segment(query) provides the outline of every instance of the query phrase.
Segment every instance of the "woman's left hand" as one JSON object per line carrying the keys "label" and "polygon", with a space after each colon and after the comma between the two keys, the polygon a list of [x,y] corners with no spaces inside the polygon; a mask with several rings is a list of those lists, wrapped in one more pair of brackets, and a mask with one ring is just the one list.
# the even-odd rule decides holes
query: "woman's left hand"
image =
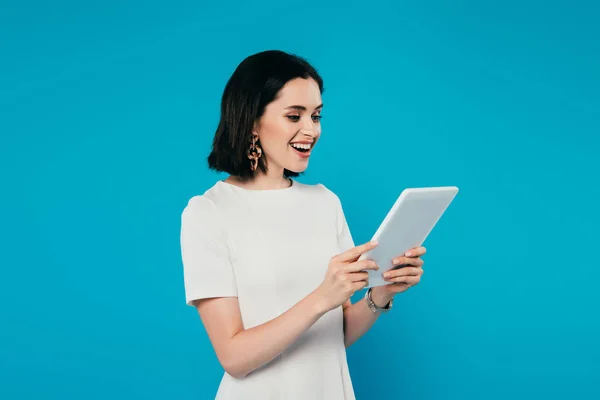
{"label": "woman's left hand", "polygon": [[393,263],[395,267],[402,265],[403,267],[391,270],[384,273],[384,279],[388,282],[394,282],[380,287],[385,290],[386,294],[393,297],[394,295],[405,291],[411,287],[419,283],[423,272],[423,267],[424,262],[421,257],[426,253],[426,249],[421,246],[409,250],[403,255],[396,258]]}

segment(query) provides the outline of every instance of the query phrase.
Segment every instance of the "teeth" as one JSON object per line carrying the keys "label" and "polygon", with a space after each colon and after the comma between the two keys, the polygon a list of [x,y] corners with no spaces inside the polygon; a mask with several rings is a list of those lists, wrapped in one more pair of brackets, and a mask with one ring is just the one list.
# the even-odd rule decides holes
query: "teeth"
{"label": "teeth", "polygon": [[304,144],[296,143],[292,143],[291,146],[297,148],[301,149],[305,149],[307,150],[311,148],[311,144]]}

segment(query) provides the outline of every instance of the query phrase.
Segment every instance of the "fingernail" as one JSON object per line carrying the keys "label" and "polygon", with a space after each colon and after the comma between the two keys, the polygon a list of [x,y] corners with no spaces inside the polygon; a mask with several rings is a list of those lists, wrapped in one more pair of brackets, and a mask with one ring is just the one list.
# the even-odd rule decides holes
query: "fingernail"
{"label": "fingernail", "polygon": [[412,256],[412,252],[411,251],[407,251],[405,255],[408,257]]}
{"label": "fingernail", "polygon": [[371,241],[371,245],[373,245],[374,246],[378,244],[378,242],[376,240],[372,240],[374,241]]}

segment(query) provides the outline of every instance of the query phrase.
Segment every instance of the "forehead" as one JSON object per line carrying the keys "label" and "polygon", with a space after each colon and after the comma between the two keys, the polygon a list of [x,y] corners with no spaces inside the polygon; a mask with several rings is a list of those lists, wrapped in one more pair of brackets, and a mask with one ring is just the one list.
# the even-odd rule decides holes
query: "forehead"
{"label": "forehead", "polygon": [[275,102],[284,107],[292,105],[303,105],[310,109],[316,107],[321,104],[321,95],[318,84],[314,79],[310,78],[305,79],[301,78],[296,78],[286,83],[282,89],[281,89]]}

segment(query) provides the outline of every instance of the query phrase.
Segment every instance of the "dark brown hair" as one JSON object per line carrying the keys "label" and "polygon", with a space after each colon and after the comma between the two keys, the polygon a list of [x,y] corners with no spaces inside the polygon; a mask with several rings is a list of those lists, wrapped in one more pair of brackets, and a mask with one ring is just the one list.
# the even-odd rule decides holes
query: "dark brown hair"
{"label": "dark brown hair", "polygon": [[[244,178],[251,177],[255,174],[250,170],[250,161],[247,156],[247,152],[252,136],[252,130],[255,123],[263,114],[266,106],[276,98],[279,92],[287,82],[295,78],[314,79],[323,93],[323,81],[315,69],[304,58],[277,50],[269,50],[252,55],[243,60],[236,69],[226,84],[222,97],[220,120],[212,144],[212,150],[207,159],[209,168],[213,170]],[[257,169],[265,173],[267,168],[264,155],[259,160]],[[299,176],[296,172],[285,170],[283,174],[287,177]]]}

